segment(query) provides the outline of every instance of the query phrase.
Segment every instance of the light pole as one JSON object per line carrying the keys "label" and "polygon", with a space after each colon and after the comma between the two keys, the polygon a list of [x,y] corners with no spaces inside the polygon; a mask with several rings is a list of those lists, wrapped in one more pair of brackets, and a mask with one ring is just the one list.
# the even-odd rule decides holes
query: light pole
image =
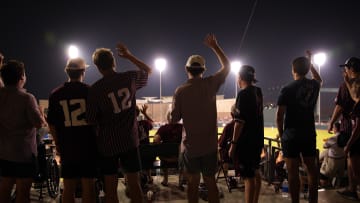
{"label": "light pole", "polygon": [[71,59],[79,57],[79,51],[78,47],[74,45],[70,45],[68,49],[68,57]]}
{"label": "light pole", "polygon": [[155,66],[156,68],[159,72],[159,92],[160,96],[159,94],[160,104],[160,112],[159,110],[160,116],[160,120],[162,123],[162,105],[161,107],[162,103],[162,72],[165,70],[167,63],[166,59],[162,58],[159,58],[155,59]]}
{"label": "light pole", "polygon": [[[326,59],[326,54],[324,53],[317,53],[316,55],[315,53],[313,60],[314,58],[314,62],[318,67],[318,72],[320,76],[321,66],[325,63]],[[321,123],[321,91],[319,91],[318,101],[317,105],[318,117],[319,126]]]}
{"label": "light pole", "polygon": [[241,63],[240,61],[234,61],[232,62],[231,63],[231,71],[234,73],[235,77],[235,98],[236,100],[237,92],[237,85],[238,87],[237,82],[238,74],[242,64]]}

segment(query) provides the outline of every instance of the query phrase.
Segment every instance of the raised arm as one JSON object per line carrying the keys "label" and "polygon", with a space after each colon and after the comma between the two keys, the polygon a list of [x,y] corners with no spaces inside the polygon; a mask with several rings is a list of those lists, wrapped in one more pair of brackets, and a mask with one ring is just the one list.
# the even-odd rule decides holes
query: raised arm
{"label": "raised arm", "polygon": [[312,80],[313,79],[319,82],[320,84],[321,85],[322,85],[322,81],[323,82],[319,74],[316,70],[311,61],[312,61],[312,52],[308,50],[307,49],[306,54],[311,63],[310,67],[310,71],[312,76]]}
{"label": "raised arm", "polygon": [[116,48],[118,52],[118,56],[129,60],[139,68],[139,69],[144,71],[148,73],[149,74],[151,74],[152,70],[149,66],[133,55],[124,44],[120,43],[118,43]]}
{"label": "raised arm", "polygon": [[149,117],[147,113],[148,105],[145,104],[141,106],[143,107],[140,108],[140,112],[145,116],[146,120],[151,121],[149,122],[153,123],[153,120]]}
{"label": "raised arm", "polygon": [[205,37],[204,44],[213,50],[217,57],[221,65],[221,67],[217,74],[221,74],[225,77],[227,76],[230,70],[230,63],[227,57],[222,49],[218,44],[216,37],[214,34],[209,34]]}

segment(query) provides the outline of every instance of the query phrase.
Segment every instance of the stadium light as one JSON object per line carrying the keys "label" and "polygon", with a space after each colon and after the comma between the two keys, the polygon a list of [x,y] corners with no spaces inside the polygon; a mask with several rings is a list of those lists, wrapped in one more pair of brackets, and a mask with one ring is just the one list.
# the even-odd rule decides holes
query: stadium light
{"label": "stadium light", "polygon": [[[320,53],[315,54],[313,58],[314,62],[318,67],[318,72],[320,76],[321,69],[321,66],[325,64],[327,58],[325,53],[320,52]],[[321,96],[321,91],[319,91],[318,102],[317,100],[318,104],[317,102],[318,119],[319,125],[321,124],[321,99],[320,94]]]}
{"label": "stadium light", "polygon": [[235,61],[231,62],[231,71],[234,73],[235,77],[235,99],[237,96],[237,91],[238,93],[237,88],[238,84],[237,83],[238,74],[242,65],[243,64],[239,61]]}
{"label": "stadium light", "polygon": [[[162,73],[165,69],[167,65],[167,60],[163,58],[159,58],[155,59],[155,67],[159,72],[159,88],[160,92],[159,90],[160,96],[159,94],[160,103],[162,103]],[[162,109],[160,106],[160,120],[162,123]]]}
{"label": "stadium light", "polygon": [[77,46],[73,45],[70,45],[68,49],[68,56],[70,59],[79,57],[79,48],[78,50]]}

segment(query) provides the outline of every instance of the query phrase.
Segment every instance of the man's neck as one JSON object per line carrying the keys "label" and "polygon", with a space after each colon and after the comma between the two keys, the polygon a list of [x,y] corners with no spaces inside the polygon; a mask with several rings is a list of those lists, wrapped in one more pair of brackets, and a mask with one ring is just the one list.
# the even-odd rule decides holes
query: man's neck
{"label": "man's neck", "polygon": [[294,80],[300,80],[305,78],[305,76],[297,75],[299,74],[294,74],[293,76]]}
{"label": "man's neck", "polygon": [[68,82],[80,82],[84,81],[80,78],[78,79],[69,79]]}
{"label": "man's neck", "polygon": [[102,70],[101,73],[103,76],[104,77],[110,76],[115,74],[117,72],[113,69],[109,69],[107,70]]}
{"label": "man's neck", "polygon": [[195,76],[194,76],[189,73],[188,74],[188,78],[191,79],[198,78],[202,78],[202,74]]}

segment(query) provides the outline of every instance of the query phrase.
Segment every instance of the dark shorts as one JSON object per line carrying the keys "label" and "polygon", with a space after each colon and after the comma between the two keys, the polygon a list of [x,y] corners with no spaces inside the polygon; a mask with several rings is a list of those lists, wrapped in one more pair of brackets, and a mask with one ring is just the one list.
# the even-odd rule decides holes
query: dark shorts
{"label": "dark shorts", "polygon": [[216,174],[217,168],[217,151],[210,153],[203,156],[197,157],[188,157],[186,153],[182,153],[181,155],[182,157],[181,161],[184,165],[184,169],[189,173],[191,174],[196,173],[202,173],[203,176],[213,176]]}
{"label": "dark shorts", "polygon": [[310,136],[307,134],[299,134],[295,135],[294,133],[288,132],[285,131],[281,140],[283,155],[284,157],[289,158],[299,158],[300,154],[304,157],[315,157],[316,155],[316,136]]}
{"label": "dark shorts", "polygon": [[3,177],[22,178],[34,178],[36,174],[36,166],[35,162],[27,163],[15,162],[4,160],[0,160],[0,169],[1,173],[0,175]]}
{"label": "dark shorts", "polygon": [[260,167],[260,163],[261,159],[260,154],[261,156],[261,149],[256,150],[252,149],[253,150],[238,151],[236,152],[240,154],[240,156],[235,156],[235,165],[236,173],[238,173],[241,177],[246,178],[251,178],[255,177],[256,169],[257,171]]}
{"label": "dark shorts", "polygon": [[121,153],[118,155],[110,157],[104,157],[100,158],[99,165],[100,170],[101,174],[106,175],[111,175],[118,174],[119,170],[118,172],[119,167],[121,168],[123,173],[132,173],[141,171],[141,165],[140,156],[138,148],[134,148],[126,152]]}
{"label": "dark shorts", "polygon": [[97,164],[95,160],[93,161],[84,161],[73,163],[62,163],[61,166],[61,177],[70,179],[73,178],[96,178],[98,174],[97,165]]}
{"label": "dark shorts", "polygon": [[351,147],[350,150],[350,157],[356,155],[360,155],[360,139],[359,137]]}

